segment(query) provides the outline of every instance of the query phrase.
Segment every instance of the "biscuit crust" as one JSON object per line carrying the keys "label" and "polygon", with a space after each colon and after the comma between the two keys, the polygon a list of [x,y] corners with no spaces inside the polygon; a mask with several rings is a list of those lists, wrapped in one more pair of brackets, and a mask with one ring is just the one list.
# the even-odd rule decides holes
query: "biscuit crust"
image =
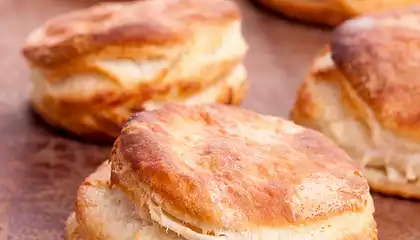
{"label": "biscuit crust", "polygon": [[336,3],[336,0],[293,0],[255,0],[263,5],[281,13],[290,18],[291,18],[307,22],[330,25],[331,26],[335,26],[341,23],[351,17],[341,5]]}
{"label": "biscuit crust", "polygon": [[216,25],[223,25],[239,18],[240,14],[239,10],[233,2],[220,0],[176,0],[160,1],[150,0],[148,1],[137,1],[121,3],[102,3],[89,8],[69,13],[49,20],[41,27],[35,30],[28,38],[22,50],[23,54],[32,64],[42,67],[49,67],[61,64],[77,57],[103,48],[112,45],[130,45],[139,46],[149,44],[160,46],[171,45],[186,41],[192,34],[192,30],[196,24]]}
{"label": "biscuit crust", "polygon": [[302,128],[288,121],[275,117],[265,116],[240,108],[218,105],[183,106],[168,104],[158,110],[136,114],[125,125],[111,155],[112,168],[111,181],[135,199],[139,206],[151,201],[173,217],[193,226],[200,226],[206,229],[227,229],[239,231],[266,226],[276,227],[281,226],[305,224],[347,212],[358,212],[366,208],[369,196],[369,189],[366,181],[347,155],[319,133],[311,130]]}
{"label": "biscuit crust", "polygon": [[410,138],[416,141],[420,141],[420,104],[420,81],[418,77],[420,73],[420,44],[419,23],[420,5],[414,7],[364,16],[348,21],[334,31],[332,38],[332,57],[336,65],[345,76],[359,96],[370,106],[376,117],[383,127],[392,131],[399,135]]}

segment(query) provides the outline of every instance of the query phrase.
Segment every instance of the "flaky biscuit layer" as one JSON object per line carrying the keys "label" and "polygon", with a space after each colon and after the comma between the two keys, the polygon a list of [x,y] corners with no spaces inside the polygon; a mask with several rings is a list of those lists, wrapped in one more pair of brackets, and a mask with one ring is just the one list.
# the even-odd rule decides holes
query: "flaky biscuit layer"
{"label": "flaky biscuit layer", "polygon": [[85,138],[104,141],[113,141],[120,134],[121,128],[127,119],[134,113],[139,111],[156,109],[169,102],[176,102],[190,105],[195,104],[221,103],[239,105],[247,92],[248,87],[246,71],[243,65],[238,65],[229,75],[215,83],[196,93],[180,94],[175,92],[160,96],[156,96],[150,99],[140,100],[140,104],[134,100],[138,99],[142,99],[142,96],[127,99],[121,102],[122,98],[112,99],[112,94],[102,101],[83,103],[66,102],[58,101],[53,98],[47,98],[35,87],[32,99],[32,104],[35,110],[42,115],[45,120],[50,124],[59,128],[63,128]]}
{"label": "flaky biscuit layer", "polygon": [[76,211],[70,215],[67,221],[65,239],[70,240],[129,240],[140,239],[144,240],[165,239],[213,240],[234,239],[278,239],[301,240],[310,236],[314,240],[348,240],[353,239],[376,240],[376,225],[372,217],[372,203],[370,198],[369,207],[361,212],[347,213],[311,224],[281,228],[265,228],[257,229],[253,232],[231,233],[225,236],[214,236],[203,233],[198,229],[188,225],[170,215],[154,204],[150,202],[145,208],[141,209],[116,186],[111,186],[109,182],[111,168],[110,163],[106,162],[86,179],[79,189],[76,204]]}

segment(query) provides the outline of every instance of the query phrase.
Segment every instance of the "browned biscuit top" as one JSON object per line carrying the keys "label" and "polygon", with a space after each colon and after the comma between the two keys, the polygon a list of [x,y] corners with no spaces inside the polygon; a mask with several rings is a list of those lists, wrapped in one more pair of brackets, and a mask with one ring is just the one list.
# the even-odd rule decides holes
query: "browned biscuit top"
{"label": "browned biscuit top", "polygon": [[346,77],[360,97],[371,107],[378,119],[384,127],[398,132],[408,137],[420,139],[420,54],[420,6],[410,8],[373,14],[353,19],[348,21],[334,31],[332,39],[332,56],[337,66]]}
{"label": "browned biscuit top", "polygon": [[222,0],[143,0],[139,1],[120,3],[102,3],[86,9],[76,11],[53,18],[30,34],[23,48],[24,56],[33,63],[42,66],[47,66],[59,63],[83,54],[99,49],[107,45],[118,44],[133,44],[137,45],[148,44],[165,44],[183,41],[188,38],[196,23],[205,24],[225,23],[239,18],[240,13],[238,8],[232,1]]}
{"label": "browned biscuit top", "polygon": [[399,8],[412,5],[419,2],[417,1],[419,0],[369,0],[365,1],[345,0],[336,0],[339,4],[343,6],[345,9],[353,14],[364,14],[370,12],[378,11],[383,10],[387,10]]}
{"label": "browned biscuit top", "polygon": [[[131,118],[123,128],[118,147],[122,157],[136,172],[139,184],[149,186],[150,190],[160,196],[158,201],[165,202],[162,206],[169,214],[173,209],[208,226],[233,229],[239,229],[268,226],[277,226],[291,224],[310,224],[310,220],[317,220],[347,212],[357,212],[365,208],[369,194],[369,189],[365,180],[347,155],[319,133],[301,127],[280,118],[263,115],[237,107],[220,105],[198,106],[185,106],[170,104],[158,110],[140,113]],[[164,208],[169,205],[171,209]]]}

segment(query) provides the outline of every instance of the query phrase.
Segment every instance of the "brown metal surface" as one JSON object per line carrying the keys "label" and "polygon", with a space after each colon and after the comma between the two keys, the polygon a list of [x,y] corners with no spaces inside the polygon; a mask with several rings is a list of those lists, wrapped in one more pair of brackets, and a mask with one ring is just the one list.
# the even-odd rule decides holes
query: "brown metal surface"
{"label": "brown metal surface", "polygon": [[[97,146],[77,141],[53,131],[32,115],[27,106],[27,100],[30,87],[29,73],[19,53],[19,49],[26,35],[45,20],[52,16],[73,9],[85,7],[94,2],[87,0],[0,0],[0,7],[0,149],[0,239],[36,239],[43,240],[62,239],[64,221],[72,208],[75,191],[85,176],[95,168],[108,154],[109,146]],[[240,1],[244,14],[244,32],[251,48],[246,61],[252,86],[243,106],[263,113],[286,117],[294,100],[295,92],[313,57],[328,40],[331,30],[290,22],[258,8],[245,1]],[[420,239],[420,202],[413,202],[375,195],[377,212],[376,216],[382,240],[409,240]]]}

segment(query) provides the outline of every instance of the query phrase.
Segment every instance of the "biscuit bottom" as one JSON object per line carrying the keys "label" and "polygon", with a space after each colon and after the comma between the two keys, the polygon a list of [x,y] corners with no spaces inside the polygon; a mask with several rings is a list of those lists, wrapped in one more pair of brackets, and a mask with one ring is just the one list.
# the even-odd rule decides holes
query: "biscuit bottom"
{"label": "biscuit bottom", "polygon": [[71,214],[67,221],[66,228],[66,240],[85,240],[96,239],[123,240],[140,239],[144,240],[195,239],[203,240],[212,239],[262,239],[266,240],[275,239],[301,240],[310,238],[312,240],[331,240],[360,239],[367,240],[376,239],[376,224],[372,217],[373,203],[371,199],[363,212],[349,212],[323,220],[295,226],[285,226],[281,228],[271,228],[263,227],[246,232],[221,231],[218,235],[208,233],[198,227],[194,227],[183,224],[182,220],[174,218],[161,209],[157,204],[150,202],[140,210],[133,201],[128,199],[126,195],[117,187],[109,188],[110,166],[107,161],[94,173],[88,178],[80,188],[78,193],[75,213]]}

